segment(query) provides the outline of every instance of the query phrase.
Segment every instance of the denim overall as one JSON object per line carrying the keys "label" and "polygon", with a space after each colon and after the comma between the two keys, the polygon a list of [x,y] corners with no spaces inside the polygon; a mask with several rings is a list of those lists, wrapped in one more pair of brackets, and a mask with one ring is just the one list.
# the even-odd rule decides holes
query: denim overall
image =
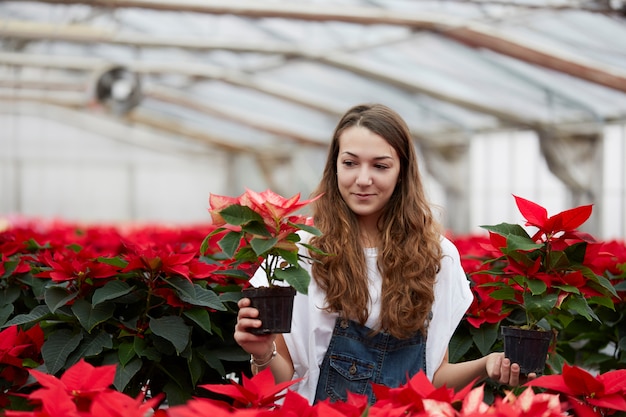
{"label": "denim overall", "polygon": [[371,334],[371,329],[356,322],[347,319],[337,318],[332,336],[320,369],[320,375],[316,389],[315,402],[328,398],[332,401],[347,401],[347,392],[367,395],[371,405],[376,401],[372,389],[372,382],[394,388],[406,383],[410,378],[421,370],[426,371],[425,348],[425,339],[420,331],[409,339],[398,339],[387,333],[382,332]]}

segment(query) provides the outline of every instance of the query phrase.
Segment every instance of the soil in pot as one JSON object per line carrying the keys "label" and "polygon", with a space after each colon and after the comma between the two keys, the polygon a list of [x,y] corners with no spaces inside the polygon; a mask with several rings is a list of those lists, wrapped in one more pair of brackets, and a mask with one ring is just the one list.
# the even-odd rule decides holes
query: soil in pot
{"label": "soil in pot", "polygon": [[259,319],[263,322],[260,328],[249,329],[250,333],[257,334],[286,333],[290,334],[293,308],[293,303],[296,291],[293,287],[269,287],[247,288],[241,291],[243,296],[251,299],[251,306],[259,310]]}
{"label": "soil in pot", "polygon": [[538,376],[543,374],[549,348],[554,336],[552,331],[533,330],[523,329],[515,327],[503,326],[502,331],[505,357],[510,359],[512,363],[519,363],[522,374],[536,373]]}

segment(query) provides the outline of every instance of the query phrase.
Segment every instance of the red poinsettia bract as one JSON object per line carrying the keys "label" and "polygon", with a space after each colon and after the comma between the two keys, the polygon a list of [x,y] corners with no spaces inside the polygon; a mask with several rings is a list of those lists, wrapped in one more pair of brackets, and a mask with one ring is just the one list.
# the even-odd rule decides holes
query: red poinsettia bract
{"label": "red poinsettia bract", "polygon": [[538,232],[533,236],[533,240],[539,240],[542,236],[548,241],[557,234],[561,232],[566,233],[571,233],[571,236],[581,240],[585,240],[589,239],[595,241],[589,235],[576,231],[591,215],[592,211],[592,205],[585,205],[564,211],[549,217],[545,208],[533,202],[514,195],[517,206],[520,212],[526,220],[526,225],[538,228]]}
{"label": "red poinsettia bract", "polygon": [[[44,332],[38,324],[25,331],[21,329],[16,325],[8,327],[0,332],[0,381],[4,381],[9,384],[11,388],[18,389],[27,382],[28,374],[28,368],[36,366],[42,362],[41,353],[41,348],[44,342]],[[0,408],[3,408],[9,404],[10,389],[0,391]]]}
{"label": "red poinsettia bract", "polygon": [[276,402],[283,398],[288,387],[300,380],[294,380],[276,384],[271,369],[267,368],[249,379],[243,374],[241,385],[231,380],[231,385],[219,384],[210,384],[198,385],[200,387],[219,394],[225,395],[233,399],[235,408],[251,407],[260,408],[271,408],[276,406]]}
{"label": "red poinsettia bract", "polygon": [[30,370],[31,375],[37,380],[41,387],[28,394],[27,398],[35,405],[35,410],[31,412],[17,411],[5,411],[6,417],[131,417],[144,417],[161,399],[155,398],[149,401],[144,402],[142,398],[133,399],[111,388],[115,374],[116,365],[109,365],[94,367],[82,359],[70,368],[59,378],[49,374],[35,370]]}
{"label": "red poinsettia bract", "polygon": [[610,415],[616,411],[626,411],[626,369],[610,371],[595,377],[588,372],[576,366],[571,366],[565,363],[561,375],[544,375],[528,383],[528,385],[549,389],[566,395],[572,407],[577,414],[582,417]]}

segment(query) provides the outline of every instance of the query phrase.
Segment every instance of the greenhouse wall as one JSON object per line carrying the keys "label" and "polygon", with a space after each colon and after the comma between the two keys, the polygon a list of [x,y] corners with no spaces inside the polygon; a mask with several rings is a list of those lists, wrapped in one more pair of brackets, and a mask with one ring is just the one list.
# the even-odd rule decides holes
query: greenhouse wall
{"label": "greenhouse wall", "polygon": [[[315,187],[325,159],[325,150],[300,148],[294,151],[291,161],[282,162],[268,177],[251,156],[234,155],[174,137],[150,136],[142,139],[138,137],[113,138],[102,135],[93,125],[62,122],[49,113],[43,117],[35,115],[3,114],[0,119],[3,128],[0,135],[0,215],[63,219],[88,222],[158,222],[184,224],[208,221],[208,193],[239,195],[246,187],[258,190],[272,188],[285,195],[300,193],[307,196]],[[520,222],[512,194],[537,202],[553,214],[571,207],[569,194],[562,182],[551,173],[540,153],[537,136],[530,131],[504,131],[473,136],[470,147],[470,229],[455,233],[481,233],[481,225],[505,221]],[[626,125],[609,125],[605,128],[603,156],[602,188],[593,215],[598,217],[598,237],[608,239],[626,237]],[[445,190],[425,171],[425,185],[429,196],[441,209],[442,222],[454,211],[446,205]]]}

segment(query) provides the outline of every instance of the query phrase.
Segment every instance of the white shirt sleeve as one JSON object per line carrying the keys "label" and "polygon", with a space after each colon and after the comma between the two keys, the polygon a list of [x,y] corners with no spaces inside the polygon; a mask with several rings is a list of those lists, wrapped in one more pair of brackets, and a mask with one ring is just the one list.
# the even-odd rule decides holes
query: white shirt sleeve
{"label": "white shirt sleeve", "polygon": [[433,316],[428,329],[426,352],[427,377],[432,381],[434,374],[442,362],[452,336],[473,300],[473,295],[471,291],[469,281],[461,265],[459,252],[455,245],[444,237],[442,241],[443,257],[440,271],[437,276],[435,286],[435,300],[432,308]]}

